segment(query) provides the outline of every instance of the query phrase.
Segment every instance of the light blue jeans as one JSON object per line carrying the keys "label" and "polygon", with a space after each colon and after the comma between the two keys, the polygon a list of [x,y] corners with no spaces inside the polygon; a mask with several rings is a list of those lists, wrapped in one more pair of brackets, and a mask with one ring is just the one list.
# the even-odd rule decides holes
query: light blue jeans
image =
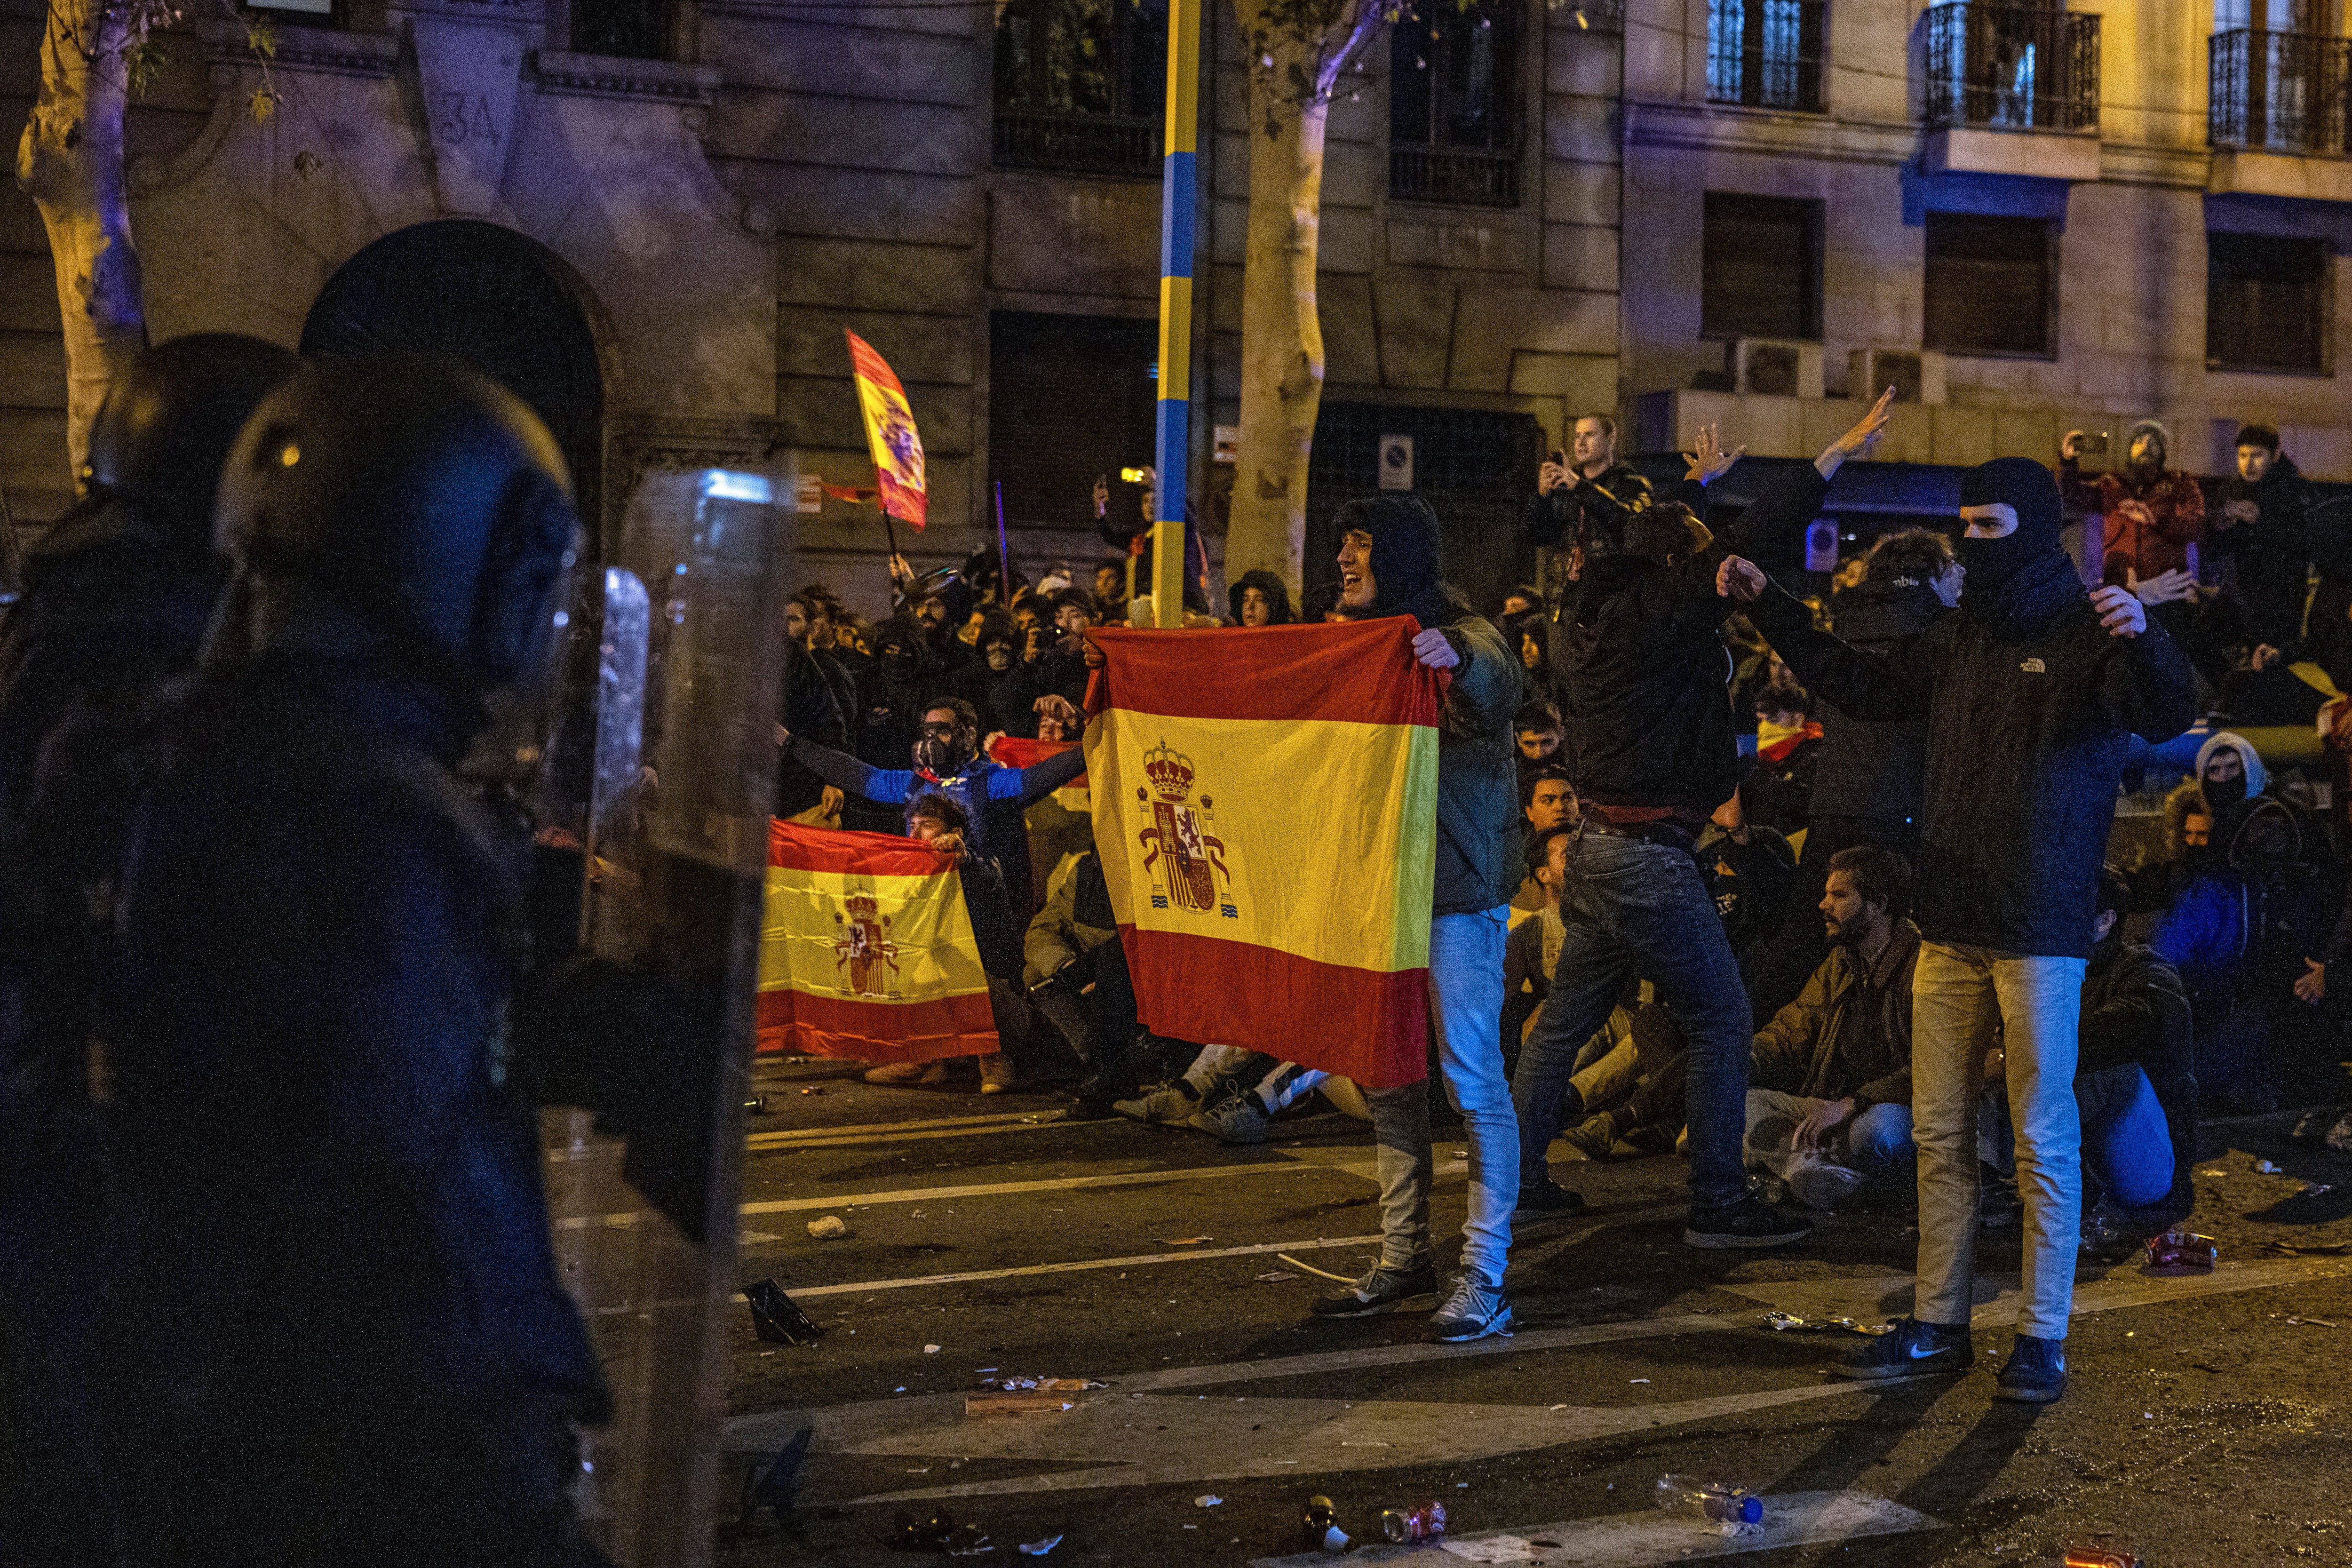
{"label": "light blue jeans", "polygon": [[[1498,1033],[1504,1000],[1503,963],[1507,927],[1505,909],[1439,917],[1433,920],[1430,961],[1432,1017],[1446,1094],[1465,1122],[1469,1185],[1462,1270],[1489,1289],[1502,1286],[1518,1189],[1518,1123],[1503,1068]],[[1408,1269],[1430,1259],[1429,1209],[1433,1165],[1426,1079],[1400,1089],[1364,1091],[1372,1118],[1382,1211],[1383,1264]]]}
{"label": "light blue jeans", "polygon": [[2016,954],[1981,947],[1923,942],[1915,973],[1913,1036],[1914,1136],[1917,1150],[1920,1227],[1915,1315],[1925,1322],[1966,1325],[1972,1314],[1974,1255],[1979,1215],[1979,1130],[1985,1060],[2000,1034],[2024,1223],[2021,1333],[2058,1341],[2067,1335],[2079,1239],[2082,1131],[2074,1089],[2084,959]]}
{"label": "light blue jeans", "polygon": [[[1885,1102],[1864,1109],[1837,1131],[1822,1155],[1856,1172],[1867,1181],[1877,1184],[1905,1175],[1913,1151],[1911,1110],[1908,1105]],[[1748,1091],[1746,1159],[1749,1167],[1784,1174],[1795,1127],[1829,1100],[1753,1087]]]}

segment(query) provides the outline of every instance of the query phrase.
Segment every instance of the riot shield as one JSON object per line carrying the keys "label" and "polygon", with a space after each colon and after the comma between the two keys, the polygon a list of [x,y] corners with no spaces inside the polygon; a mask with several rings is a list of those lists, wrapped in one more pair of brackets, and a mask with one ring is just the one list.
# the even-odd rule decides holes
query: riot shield
{"label": "riot shield", "polygon": [[[719,1509],[719,1442],[728,1375],[742,1139],[740,1121],[753,1045],[759,924],[785,647],[781,609],[792,564],[786,510],[774,505],[772,475],[715,471],[649,475],[632,501],[620,546],[594,593],[593,735],[568,741],[560,727],[551,770],[581,781],[541,814],[575,826],[587,868],[577,927],[589,951],[660,989],[659,1026],[646,1028],[644,1051],[664,1055],[627,1121],[625,1138],[601,1130],[593,1110],[553,1109],[543,1117],[549,1194],[560,1270],[592,1331],[614,1398],[614,1422],[586,1436],[581,1503],[606,1550],[625,1568],[694,1568],[709,1561]],[[679,1039],[717,1040],[717,1049],[676,1049]]]}

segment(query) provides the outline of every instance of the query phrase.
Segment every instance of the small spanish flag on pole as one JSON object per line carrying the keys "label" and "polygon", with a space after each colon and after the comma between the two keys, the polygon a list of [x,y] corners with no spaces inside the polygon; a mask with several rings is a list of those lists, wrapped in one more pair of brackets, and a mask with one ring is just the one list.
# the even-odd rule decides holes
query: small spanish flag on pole
{"label": "small spanish flag on pole", "polygon": [[759,965],[758,1048],[889,1062],[914,1062],[995,1052],[999,1048],[984,973],[958,876],[950,858],[920,841],[887,835],[824,830],[772,821]]}
{"label": "small spanish flag on pole", "polygon": [[1441,689],[1437,676],[1412,658],[1411,619],[1391,616],[1356,623],[1189,632],[1105,628],[1089,634],[1107,660],[1093,679],[1086,747],[1095,835],[1144,1025],[1166,1037],[1235,1044],[1384,1089],[1425,1076]]}
{"label": "small spanish flag on pole", "polygon": [[881,356],[854,332],[845,332],[860,405],[877,478],[881,509],[886,517],[908,521],[919,531],[925,526],[927,500],[924,456],[911,409],[899,381]]}

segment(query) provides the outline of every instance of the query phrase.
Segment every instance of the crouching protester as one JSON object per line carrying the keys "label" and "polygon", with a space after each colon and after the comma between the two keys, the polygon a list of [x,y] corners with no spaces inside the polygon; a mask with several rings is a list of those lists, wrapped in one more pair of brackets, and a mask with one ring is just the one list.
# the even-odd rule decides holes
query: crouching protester
{"label": "crouching protester", "polygon": [[1970,1368],[1969,1322],[1980,1197],[1978,1139],[1981,1065],[2000,1030],[2026,1224],[2021,1330],[1995,1391],[2001,1399],[2046,1404],[2063,1395],[2081,1202],[2081,1129],[2074,1095],[2078,1021],[2105,850],[2129,733],[2168,741],[2194,721],[2194,686],[2188,661],[2127,589],[2110,585],[2087,595],[2060,544],[2060,502],[2053,476],[2031,459],[2004,458],[1967,471],[1961,484],[1963,591],[1958,609],[1885,650],[1866,653],[1813,627],[1811,612],[1743,560],[1725,563],[1723,580],[1807,687],[1856,719],[1926,718],[1927,725],[1912,1060],[1921,1232],[1914,1314],[1837,1366],[1843,1375],[1869,1379]]}
{"label": "crouching protester", "polygon": [[[1386,495],[1348,502],[1337,515],[1342,611],[1351,618],[1410,615],[1421,624],[1412,649],[1423,665],[1450,674],[1440,724],[1434,895],[1429,960],[1432,1019],[1446,1094],[1464,1119],[1469,1152],[1469,1193],[1461,1276],[1431,1322],[1437,1339],[1455,1342],[1510,1332],[1513,1317],[1503,1289],[1519,1163],[1517,1129],[1499,1050],[1507,902],[1518,882],[1520,848],[1511,721],[1520,700],[1520,667],[1496,630],[1438,579],[1438,519],[1418,495]],[[1371,1111],[1381,1193],[1383,1247],[1380,1264],[1349,1289],[1314,1304],[1319,1317],[1360,1317],[1435,1306],[1440,1293],[1428,1236],[1433,1160],[1426,1079],[1399,1089],[1365,1091]]]}
{"label": "crouching protester", "polygon": [[1919,933],[1908,918],[1911,875],[1899,856],[1864,846],[1842,850],[1832,859],[1820,907],[1832,949],[1795,1002],[1781,1009],[1754,1039],[1747,1107],[1747,1163],[1782,1181],[1796,1199],[1813,1210],[1835,1210],[1874,1187],[1881,1192],[1908,1184],[1912,1163],[1911,1058],[1914,971],[1920,949]]}

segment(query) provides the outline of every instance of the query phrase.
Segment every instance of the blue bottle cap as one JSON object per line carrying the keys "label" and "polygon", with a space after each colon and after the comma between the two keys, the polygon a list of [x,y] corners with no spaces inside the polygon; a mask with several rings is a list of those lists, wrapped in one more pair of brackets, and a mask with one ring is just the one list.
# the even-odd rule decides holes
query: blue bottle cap
{"label": "blue bottle cap", "polygon": [[1763,1510],[1760,1498],[1750,1494],[1738,1499],[1738,1519],[1741,1523],[1753,1524],[1760,1521]]}

